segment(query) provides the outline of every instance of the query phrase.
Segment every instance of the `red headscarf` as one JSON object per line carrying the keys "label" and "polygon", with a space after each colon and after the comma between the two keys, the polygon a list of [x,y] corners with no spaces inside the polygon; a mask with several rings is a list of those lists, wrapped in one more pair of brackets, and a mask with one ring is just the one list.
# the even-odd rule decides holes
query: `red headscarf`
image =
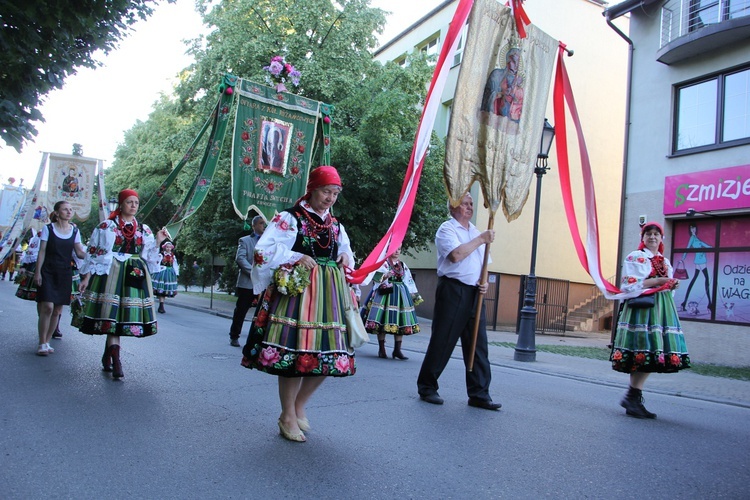
{"label": "red headscarf", "polygon": [[[132,196],[139,198],[138,194],[135,190],[131,189],[123,189],[118,195],[118,204],[122,204],[126,199]],[[107,217],[111,220],[113,220],[122,213],[119,206]]]}
{"label": "red headscarf", "polygon": [[327,185],[335,185],[341,187],[342,185],[340,177],[336,169],[331,166],[319,166],[311,171],[306,188],[306,193],[300,200],[308,200],[314,190]]}
{"label": "red headscarf", "polygon": [[[643,237],[647,228],[652,227],[656,227],[662,236],[664,236],[664,231],[662,226],[656,222],[652,221],[644,224],[641,228],[640,234],[641,236],[641,241],[638,248],[639,250],[643,250],[645,248],[645,244],[643,242]],[[663,254],[664,248],[663,241],[659,243],[658,252]]]}

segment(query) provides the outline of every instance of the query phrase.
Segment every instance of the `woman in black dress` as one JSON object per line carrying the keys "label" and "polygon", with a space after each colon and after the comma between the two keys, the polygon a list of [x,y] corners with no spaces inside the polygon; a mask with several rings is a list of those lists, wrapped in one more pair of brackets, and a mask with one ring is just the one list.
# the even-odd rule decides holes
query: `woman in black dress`
{"label": "woman in black dress", "polygon": [[51,223],[43,227],[40,238],[41,240],[34,278],[38,291],[36,298],[37,303],[39,344],[36,355],[45,356],[54,352],[49,343],[64,305],[69,305],[71,298],[72,277],[71,258],[74,252],[82,260],[86,255],[79,231],[70,221],[73,215],[73,209],[67,201],[58,201],[54,206],[54,210],[50,217]]}

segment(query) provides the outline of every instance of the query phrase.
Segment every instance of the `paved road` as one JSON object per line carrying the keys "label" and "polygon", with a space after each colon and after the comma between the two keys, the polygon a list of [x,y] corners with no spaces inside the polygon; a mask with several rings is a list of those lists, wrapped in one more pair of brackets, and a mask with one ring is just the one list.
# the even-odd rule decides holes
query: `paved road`
{"label": "paved road", "polygon": [[[500,351],[493,351],[493,396],[505,404],[501,412],[490,412],[466,406],[463,364],[452,360],[440,380],[444,406],[429,405],[417,399],[415,382],[422,356],[419,346],[427,339],[409,339],[409,361],[380,360],[372,343],[359,350],[357,376],[325,382],[313,400],[308,413],[314,428],[303,445],[280,439],[276,425],[279,410],[275,377],[239,367],[239,349],[228,346],[229,319],[186,308],[170,307],[159,318],[160,333],[152,338],[123,340],[124,381],[116,382],[99,370],[103,339],[79,334],[67,326],[53,356],[35,357],[35,304],[14,298],[12,285],[0,283],[0,499],[53,498],[306,498],[339,497],[356,499],[419,498],[747,498],[750,463],[748,452],[750,407],[739,398],[721,403],[698,397],[679,397],[667,390],[646,393],[648,407],[660,415],[654,422],[627,418],[617,403],[623,392],[623,378],[609,380],[611,370],[601,370],[601,381],[587,373],[556,373],[562,366],[557,357],[519,366]],[[661,377],[678,388],[682,374]]]}

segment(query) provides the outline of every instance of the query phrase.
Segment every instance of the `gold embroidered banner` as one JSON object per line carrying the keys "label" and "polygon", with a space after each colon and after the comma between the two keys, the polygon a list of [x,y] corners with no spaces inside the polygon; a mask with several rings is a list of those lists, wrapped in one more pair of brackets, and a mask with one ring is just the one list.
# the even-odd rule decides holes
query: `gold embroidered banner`
{"label": "gold embroidered banner", "polygon": [[56,201],[66,201],[70,203],[74,211],[74,215],[81,220],[87,220],[90,215],[92,198],[96,173],[97,160],[79,156],[55,154],[49,154],[48,201],[51,205],[46,208],[51,212]]}
{"label": "gold embroidered banner", "polygon": [[446,147],[444,176],[452,204],[457,205],[475,181],[479,181],[485,198],[493,215],[501,204],[507,220],[511,221],[519,216],[527,198],[541,139],[552,73],[558,42],[535,26],[529,24],[526,39],[518,36],[511,10],[494,0],[475,0],[469,20],[469,28],[455,95]]}

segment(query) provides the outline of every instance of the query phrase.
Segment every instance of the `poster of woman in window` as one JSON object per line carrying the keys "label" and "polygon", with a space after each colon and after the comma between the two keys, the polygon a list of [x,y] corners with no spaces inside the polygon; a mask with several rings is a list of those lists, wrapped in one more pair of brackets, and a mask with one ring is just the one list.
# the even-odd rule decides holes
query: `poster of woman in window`
{"label": "poster of woman in window", "polygon": [[259,169],[265,172],[272,172],[283,176],[286,170],[286,166],[291,135],[292,124],[276,120],[263,119],[261,127],[260,142],[258,149],[259,153]]}
{"label": "poster of woman in window", "polygon": [[673,252],[672,261],[675,267],[676,276],[681,280],[682,286],[677,289],[675,299],[680,317],[684,319],[709,320],[720,322],[750,324],[750,217],[718,218],[691,220],[675,222]]}

